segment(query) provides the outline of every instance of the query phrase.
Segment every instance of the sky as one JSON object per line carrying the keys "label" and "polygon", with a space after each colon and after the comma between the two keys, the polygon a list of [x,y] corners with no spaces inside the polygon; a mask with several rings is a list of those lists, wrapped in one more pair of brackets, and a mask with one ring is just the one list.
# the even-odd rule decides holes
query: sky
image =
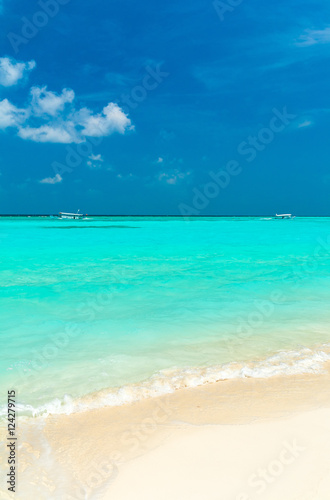
{"label": "sky", "polygon": [[169,0],[165,2],[120,0],[78,0],[0,0],[0,214],[54,214],[60,211],[80,211],[87,214],[160,215],[242,215],[292,213],[299,215],[329,215],[330,161],[329,118],[330,114],[330,4],[325,0],[281,0],[271,3],[260,0]]}

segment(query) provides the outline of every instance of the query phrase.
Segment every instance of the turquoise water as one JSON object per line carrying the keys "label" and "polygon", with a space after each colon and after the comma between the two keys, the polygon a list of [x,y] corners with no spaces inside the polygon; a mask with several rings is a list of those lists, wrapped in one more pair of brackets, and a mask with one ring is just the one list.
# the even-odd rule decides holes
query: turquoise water
{"label": "turquoise water", "polygon": [[83,221],[58,220],[47,218],[4,218],[0,220],[1,278],[0,334],[1,344],[0,379],[1,387],[16,388],[22,412],[29,414],[70,411],[107,404],[120,404],[171,391],[179,387],[196,385],[232,377],[251,376],[266,377],[279,373],[317,372],[328,357],[330,285],[330,218],[297,218],[293,220],[268,220],[264,218],[194,218],[189,221],[171,217],[98,217]]}

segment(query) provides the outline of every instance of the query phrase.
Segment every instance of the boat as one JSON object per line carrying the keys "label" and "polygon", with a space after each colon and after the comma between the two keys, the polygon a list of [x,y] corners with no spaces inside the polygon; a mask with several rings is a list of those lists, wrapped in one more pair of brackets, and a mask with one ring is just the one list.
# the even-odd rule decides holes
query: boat
{"label": "boat", "polygon": [[276,214],[275,218],[278,219],[293,219],[296,217],[291,214]]}
{"label": "boat", "polygon": [[86,218],[87,214],[85,215],[80,213],[80,211],[79,209],[77,213],[71,213],[59,212],[59,213],[58,219],[68,219],[73,220],[71,219],[79,220],[83,220]]}

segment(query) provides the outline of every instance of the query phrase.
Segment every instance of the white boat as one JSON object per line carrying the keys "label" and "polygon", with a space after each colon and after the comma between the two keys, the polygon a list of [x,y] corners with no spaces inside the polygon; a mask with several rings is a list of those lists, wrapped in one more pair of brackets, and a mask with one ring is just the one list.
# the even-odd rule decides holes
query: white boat
{"label": "white boat", "polygon": [[78,220],[82,220],[86,218],[84,214],[78,213],[80,212],[79,209],[77,213],[70,213],[60,212],[59,215],[58,219],[68,219],[72,220],[73,219]]}
{"label": "white boat", "polygon": [[296,217],[291,214],[276,214],[275,218],[278,219],[292,219]]}

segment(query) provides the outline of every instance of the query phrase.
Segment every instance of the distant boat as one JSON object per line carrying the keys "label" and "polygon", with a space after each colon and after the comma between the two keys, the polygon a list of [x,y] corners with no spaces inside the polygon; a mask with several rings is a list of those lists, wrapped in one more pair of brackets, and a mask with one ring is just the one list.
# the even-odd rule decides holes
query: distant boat
{"label": "distant boat", "polygon": [[59,215],[58,219],[68,219],[72,220],[73,219],[78,220],[82,220],[86,218],[84,214],[79,213],[80,211],[79,209],[77,213],[68,213],[60,212]]}
{"label": "distant boat", "polygon": [[292,219],[296,217],[291,214],[276,214],[275,218],[278,219]]}

